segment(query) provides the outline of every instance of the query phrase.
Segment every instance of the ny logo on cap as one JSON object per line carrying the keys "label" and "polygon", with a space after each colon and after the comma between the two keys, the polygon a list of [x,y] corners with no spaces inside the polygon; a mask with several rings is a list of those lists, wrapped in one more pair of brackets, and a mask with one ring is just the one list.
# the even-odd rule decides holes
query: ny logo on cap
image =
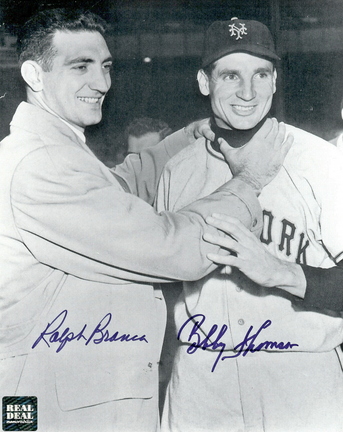
{"label": "ny logo on cap", "polygon": [[229,24],[230,37],[231,36],[236,36],[236,40],[242,39],[243,35],[246,35],[247,33],[247,29],[244,23],[239,23],[240,27],[239,27],[234,24]]}

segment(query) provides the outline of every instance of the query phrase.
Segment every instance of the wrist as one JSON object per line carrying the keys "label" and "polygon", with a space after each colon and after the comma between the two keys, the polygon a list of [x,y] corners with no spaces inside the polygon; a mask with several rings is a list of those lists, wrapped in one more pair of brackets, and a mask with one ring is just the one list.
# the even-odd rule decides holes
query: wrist
{"label": "wrist", "polygon": [[243,172],[242,172],[238,174],[233,177],[236,178],[248,185],[252,188],[256,195],[257,196],[259,196],[262,190],[262,187],[260,183],[255,179]]}
{"label": "wrist", "polygon": [[274,273],[275,282],[274,286],[290,293],[291,294],[301,298],[304,298],[306,290],[306,279],[303,271],[300,265],[286,261],[278,260],[279,264],[277,269]]}

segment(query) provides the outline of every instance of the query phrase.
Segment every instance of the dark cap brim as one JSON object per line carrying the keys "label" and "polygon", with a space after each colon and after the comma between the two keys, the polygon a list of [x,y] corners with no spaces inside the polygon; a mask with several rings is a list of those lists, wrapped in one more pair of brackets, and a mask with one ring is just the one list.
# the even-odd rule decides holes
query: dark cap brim
{"label": "dark cap brim", "polygon": [[261,45],[255,44],[257,45],[245,44],[247,45],[241,44],[236,47],[227,47],[221,51],[217,52],[213,55],[208,56],[202,60],[202,68],[203,68],[225,56],[233,53],[242,52],[273,61],[274,60],[281,60],[281,58],[273,51]]}

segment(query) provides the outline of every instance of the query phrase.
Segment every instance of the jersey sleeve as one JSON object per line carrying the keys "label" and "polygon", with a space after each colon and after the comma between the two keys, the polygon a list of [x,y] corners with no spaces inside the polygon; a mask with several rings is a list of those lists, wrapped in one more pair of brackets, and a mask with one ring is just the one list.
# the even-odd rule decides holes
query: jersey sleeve
{"label": "jersey sleeve", "polygon": [[[192,149],[190,146],[191,159],[184,159],[184,152],[179,153],[167,163],[163,170],[157,189],[154,205],[158,212],[169,211],[176,212],[183,208],[203,194],[197,194],[199,191],[189,194],[185,194],[184,187],[192,175],[184,177],[184,173],[196,166],[199,159],[191,157],[199,155],[198,149],[201,155],[204,148],[204,141],[199,142],[197,140]],[[262,215],[256,205],[256,199],[251,195],[252,189],[239,180],[234,178],[228,183],[235,184],[235,192],[232,188],[232,193],[237,193],[237,199],[239,196],[240,202],[227,208],[224,214],[238,219],[249,229],[259,237],[262,227]],[[218,213],[214,208],[212,213]],[[182,197],[182,200],[178,200]]]}
{"label": "jersey sleeve", "polygon": [[343,259],[343,227],[342,223],[343,207],[343,154],[333,147],[329,146],[327,149],[327,157],[322,161],[324,167],[318,166],[317,174],[313,172],[313,191],[319,203],[321,211],[320,218],[321,239],[323,246],[328,252],[332,260],[337,264]]}
{"label": "jersey sleeve", "polygon": [[301,301],[304,307],[314,308],[323,311],[327,310],[339,312],[343,313],[343,226],[341,221],[343,212],[343,154],[335,148],[331,146],[327,146],[323,155],[322,145],[318,150],[322,156],[318,157],[315,153],[309,152],[307,154],[302,155],[302,163],[306,168],[308,183],[312,185],[312,191],[314,196],[320,207],[319,220],[321,236],[319,240],[328,254],[331,262],[337,264],[334,267],[326,265],[324,266],[330,268],[323,268],[306,265],[301,264],[306,280],[306,289],[304,297]]}

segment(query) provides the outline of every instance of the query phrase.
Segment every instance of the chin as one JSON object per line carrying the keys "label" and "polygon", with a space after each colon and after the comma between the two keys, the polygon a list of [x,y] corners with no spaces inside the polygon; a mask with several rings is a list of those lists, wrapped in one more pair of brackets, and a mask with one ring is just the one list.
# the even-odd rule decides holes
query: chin
{"label": "chin", "polygon": [[84,127],[90,126],[98,124],[102,120],[102,116],[99,116],[99,117],[91,119],[87,119],[89,120],[85,122],[85,126]]}
{"label": "chin", "polygon": [[233,123],[232,124],[232,128],[240,130],[248,130],[254,128],[259,122],[259,120],[253,120],[255,121],[250,120],[248,121],[241,121]]}

